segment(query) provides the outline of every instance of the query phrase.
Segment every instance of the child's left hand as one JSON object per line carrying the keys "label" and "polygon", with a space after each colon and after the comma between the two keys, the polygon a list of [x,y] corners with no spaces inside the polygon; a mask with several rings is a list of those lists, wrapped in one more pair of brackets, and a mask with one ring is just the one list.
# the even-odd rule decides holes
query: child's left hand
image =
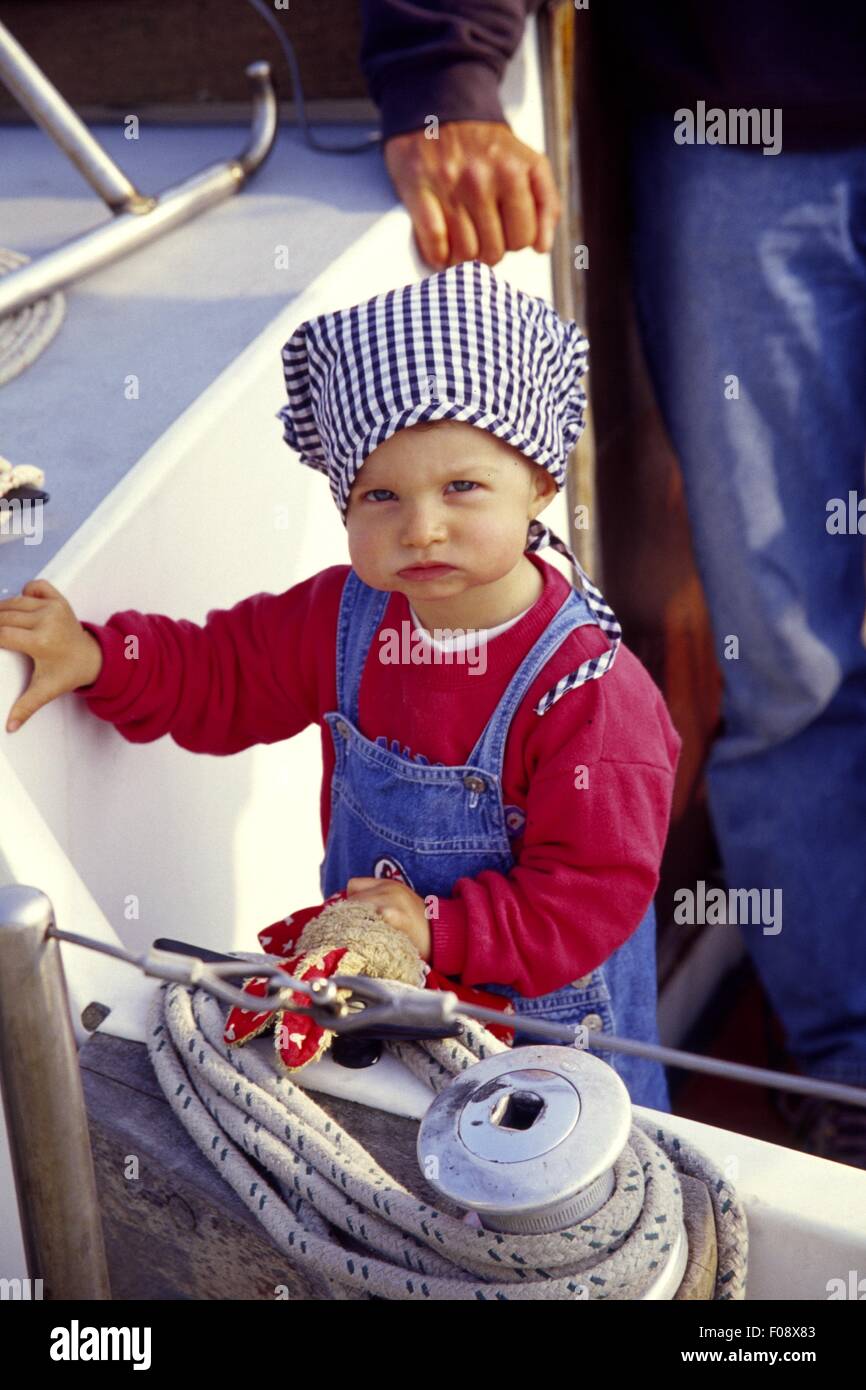
{"label": "child's left hand", "polygon": [[396,879],[369,877],[354,877],[349,879],[345,890],[349,898],[358,898],[377,910],[388,924],[404,932],[410,939],[425,962],[430,962],[432,951],[432,939],[423,900],[403,883]]}

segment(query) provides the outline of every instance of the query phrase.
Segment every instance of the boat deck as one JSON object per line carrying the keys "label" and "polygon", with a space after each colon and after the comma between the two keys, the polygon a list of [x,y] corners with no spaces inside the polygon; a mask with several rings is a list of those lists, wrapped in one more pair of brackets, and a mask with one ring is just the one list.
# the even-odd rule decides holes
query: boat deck
{"label": "boat deck", "polygon": [[[0,453],[15,465],[29,462],[43,469],[50,499],[43,511],[43,540],[37,547],[18,535],[3,540],[0,595],[13,594],[40,572],[146,450],[285,307],[397,202],[379,148],[352,155],[323,154],[307,146],[298,127],[283,125],[267,160],[240,193],[111,265],[66,288],[66,317],[55,339],[24,372],[0,388]],[[0,203],[0,245],[34,258],[110,219],[109,211],[51,139],[38,128],[9,123],[1,126],[3,176]],[[249,129],[243,124],[141,127],[139,140],[130,142],[117,125],[92,125],[96,138],[142,192],[157,194],[211,164],[236,155],[245,145]],[[314,131],[322,143],[361,141],[369,126],[322,125]],[[243,506],[256,488],[255,459],[238,460],[238,506]],[[138,397],[130,399],[129,378],[136,377]]]}

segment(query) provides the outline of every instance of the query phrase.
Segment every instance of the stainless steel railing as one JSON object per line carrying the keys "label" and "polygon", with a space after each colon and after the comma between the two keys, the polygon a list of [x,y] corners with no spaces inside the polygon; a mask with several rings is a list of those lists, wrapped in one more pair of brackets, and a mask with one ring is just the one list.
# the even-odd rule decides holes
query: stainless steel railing
{"label": "stainless steel railing", "polygon": [[5,26],[0,21],[0,78],[20,103],[74,163],[115,215],[113,220],[62,245],[31,263],[0,278],[0,319],[115,260],[236,193],[268,157],[277,132],[277,106],[267,61],[252,62],[245,70],[252,87],[252,123],[249,143],[238,156],[210,166],[157,196],[142,194],[109,156],[68,103]]}
{"label": "stainless steel railing", "polygon": [[15,885],[0,887],[0,1081],[29,1278],[43,1280],[45,1298],[53,1299],[107,1299],[111,1297],[81,1074],[58,941],[52,938],[53,909],[46,895],[34,887]]}

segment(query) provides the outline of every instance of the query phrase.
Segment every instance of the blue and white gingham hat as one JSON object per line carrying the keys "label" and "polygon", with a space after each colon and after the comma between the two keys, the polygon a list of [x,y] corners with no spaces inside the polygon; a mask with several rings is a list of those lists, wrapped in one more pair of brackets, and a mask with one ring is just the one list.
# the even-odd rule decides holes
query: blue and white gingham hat
{"label": "blue and white gingham hat", "polygon": [[[455,419],[482,428],[509,443],[553,475],[558,489],[564,486],[570,452],[584,428],[586,396],[581,383],[587,367],[588,340],[574,321],[565,321],[545,301],[497,280],[489,265],[468,260],[405,286],[387,291],[350,308],[316,316],[300,324],[281,351],[289,403],[276,414],[284,425],[284,440],[305,464],[325,474],[345,525],[350,489],[366,457],[391,435],[422,420]],[[612,638],[609,649],[562,678],[535,708],[540,715],[572,688],[603,675],[613,664],[622,637],[619,622],[568,546],[537,519],[529,523],[527,551],[550,545],[569,559],[578,573],[586,600],[599,625]]]}

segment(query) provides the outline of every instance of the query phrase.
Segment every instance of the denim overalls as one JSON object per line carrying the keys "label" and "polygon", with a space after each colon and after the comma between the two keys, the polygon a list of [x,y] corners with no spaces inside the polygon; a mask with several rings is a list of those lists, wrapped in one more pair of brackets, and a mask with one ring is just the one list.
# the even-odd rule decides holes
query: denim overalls
{"label": "denim overalls", "polygon": [[[361,674],[390,596],[367,585],[350,569],[342,595],[338,619],[336,672],[337,710],[325,713],[335,752],[328,840],[319,878],[323,898],[342,890],[351,876],[402,877],[419,896],[450,897],[457,880],[490,869],[505,874],[514,866],[502,798],[501,775],[506,738],[512,717],[538,673],[573,629],[595,620],[583,596],[574,589],[514,674],[465,766],[455,767],[412,761],[366,739],[357,728]],[[655,919],[652,903],[636,931],[604,964],[578,981],[543,996],[526,998],[504,984],[478,984],[481,988],[510,997],[517,1012],[559,1022],[580,1023],[639,1040],[657,1042],[656,1009]],[[599,1054],[619,1072],[635,1103],[668,1111],[669,1101],[663,1067],[646,1059],[607,1052]],[[515,1045],[536,1040],[515,1031]]]}

